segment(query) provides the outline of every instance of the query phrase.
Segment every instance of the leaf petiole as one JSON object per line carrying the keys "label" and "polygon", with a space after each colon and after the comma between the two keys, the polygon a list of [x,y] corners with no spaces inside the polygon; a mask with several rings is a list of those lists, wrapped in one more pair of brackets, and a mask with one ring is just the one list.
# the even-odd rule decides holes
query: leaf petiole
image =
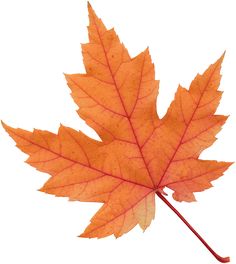
{"label": "leaf petiole", "polygon": [[195,235],[203,244],[211,253],[217,260],[223,263],[227,263],[230,262],[230,258],[228,257],[222,257],[217,254],[208,244],[198,233],[188,222],[174,206],[159,192],[156,192],[157,196],[174,212]]}

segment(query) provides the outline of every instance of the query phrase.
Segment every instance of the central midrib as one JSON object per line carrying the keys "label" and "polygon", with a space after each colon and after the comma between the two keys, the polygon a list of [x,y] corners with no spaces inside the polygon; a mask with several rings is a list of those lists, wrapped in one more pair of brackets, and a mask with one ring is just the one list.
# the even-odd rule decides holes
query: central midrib
{"label": "central midrib", "polygon": [[[123,101],[119,91],[118,86],[117,84],[110,65],[105,49],[100,33],[97,25],[95,21],[96,21],[94,18],[94,23],[100,40],[102,48],[104,53],[108,68],[110,72],[114,85],[118,95],[124,111],[127,118],[133,134],[135,141],[140,153],[142,159],[149,176],[150,180],[151,179],[153,186],[154,187],[155,187],[155,183],[152,176],[144,156],[136,134],[134,128]],[[143,65],[141,71],[141,75],[142,75],[144,63],[144,61],[143,60]],[[141,80],[143,78],[140,78],[139,87],[140,90]]]}

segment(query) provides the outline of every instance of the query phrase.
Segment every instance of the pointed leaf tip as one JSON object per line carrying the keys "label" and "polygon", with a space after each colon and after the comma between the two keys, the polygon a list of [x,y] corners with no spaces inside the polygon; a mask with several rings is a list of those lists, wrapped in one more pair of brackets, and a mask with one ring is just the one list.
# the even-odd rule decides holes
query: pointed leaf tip
{"label": "pointed leaf tip", "polygon": [[87,1],[87,5],[88,9],[91,8],[92,8],[92,7],[89,1]]}
{"label": "pointed leaf tip", "polygon": [[2,126],[7,133],[8,133],[8,130],[12,127],[9,126],[1,120],[1,122]]}
{"label": "pointed leaf tip", "polygon": [[226,49],[217,61],[219,64],[222,64],[223,61],[226,53]]}
{"label": "pointed leaf tip", "polygon": [[4,128],[5,123],[1,120],[1,123]]}

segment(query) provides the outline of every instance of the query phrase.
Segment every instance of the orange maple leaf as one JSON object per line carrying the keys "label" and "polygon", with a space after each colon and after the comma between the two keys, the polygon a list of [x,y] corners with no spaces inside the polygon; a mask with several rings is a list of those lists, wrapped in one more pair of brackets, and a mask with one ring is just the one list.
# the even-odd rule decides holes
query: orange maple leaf
{"label": "orange maple leaf", "polygon": [[[78,74],[66,75],[67,82],[72,92],[72,97],[79,106],[78,115],[100,135],[101,141],[94,140],[80,132],[61,125],[58,134],[40,130],[35,130],[31,132],[20,129],[15,129],[3,124],[10,136],[16,141],[18,148],[29,155],[27,163],[41,171],[48,173],[52,176],[40,190],[50,194],[68,197],[72,200],[91,202],[100,202],[105,203],[91,220],[90,224],[81,236],[90,238],[95,237],[101,238],[113,234],[118,237],[127,232],[139,224],[144,231],[150,224],[155,215],[155,193],[178,215],[179,214],[165,198],[163,189],[167,187],[173,190],[173,198],[178,201],[185,201],[190,202],[195,200],[193,192],[199,192],[211,187],[211,181],[221,176],[232,163],[198,159],[200,153],[215,142],[215,137],[228,117],[214,114],[219,103],[222,92],[217,90],[220,82],[220,70],[223,56],[213,64],[201,75],[197,75],[191,84],[189,91],[180,86],[165,116],[161,119],[157,116],[156,105],[156,98],[158,91],[158,83],[154,77],[154,67],[147,49],[136,57],[131,58],[113,29],[107,30],[103,23],[96,15],[90,5],[88,5],[90,23],[88,28],[89,34],[89,43],[82,45],[83,56],[86,74]],[[213,253],[221,261],[229,261],[229,258],[222,258]],[[179,216],[184,222],[183,217]]]}

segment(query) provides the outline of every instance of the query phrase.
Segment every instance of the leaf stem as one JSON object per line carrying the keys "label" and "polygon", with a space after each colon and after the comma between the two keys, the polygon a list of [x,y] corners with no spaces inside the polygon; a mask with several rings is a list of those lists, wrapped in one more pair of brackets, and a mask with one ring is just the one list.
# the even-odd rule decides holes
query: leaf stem
{"label": "leaf stem", "polygon": [[223,263],[231,262],[229,257],[222,257],[217,254],[208,244],[198,233],[188,222],[180,213],[163,195],[161,193],[157,192],[156,191],[157,196],[175,213],[184,223],[194,234],[203,244],[211,253],[217,260]]}

